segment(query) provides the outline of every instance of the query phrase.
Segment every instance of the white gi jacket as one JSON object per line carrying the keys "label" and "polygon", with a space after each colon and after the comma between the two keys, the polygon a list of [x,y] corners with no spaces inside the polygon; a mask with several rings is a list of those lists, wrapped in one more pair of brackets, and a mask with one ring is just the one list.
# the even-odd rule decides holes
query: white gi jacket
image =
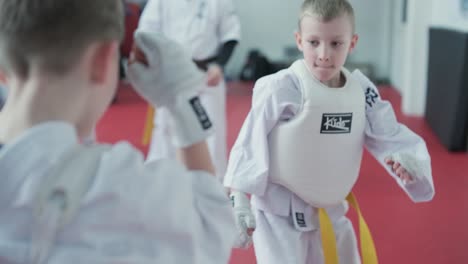
{"label": "white gi jacket", "polygon": [[170,38],[176,41],[188,49],[195,60],[204,60],[212,57],[216,55],[221,44],[231,40],[240,40],[240,23],[231,0],[149,0],[144,10],[140,20],[139,29],[161,32]]}
{"label": "white gi jacket", "polygon": [[[224,183],[226,187],[252,194],[252,205],[255,209],[281,216],[297,215],[293,212],[302,212],[307,225],[300,226],[294,221],[297,228],[306,231],[318,228],[318,217],[317,210],[306,203],[293,193],[281,186],[269,181],[269,157],[268,134],[279,121],[284,121],[292,118],[301,110],[302,96],[299,87],[300,83],[297,76],[288,68],[275,74],[260,79],[256,82],[253,92],[252,107],[245,121],[237,139],[231,151]],[[375,86],[360,71],[355,71],[352,75],[360,80],[366,99],[366,113],[367,121],[365,131],[365,146],[368,150],[398,183],[414,202],[419,202],[431,200],[434,194],[434,189],[430,165],[430,158],[424,141],[419,136],[397,121],[390,103],[381,99]],[[384,162],[385,158],[397,152],[408,152],[414,155],[424,166],[425,175],[422,179],[410,184],[404,184],[391,170]],[[333,222],[345,214],[349,205],[344,201],[341,205],[327,209]]]}
{"label": "white gi jacket", "polygon": [[[91,186],[84,195],[79,213],[58,235],[50,255],[49,263],[200,263],[227,263],[236,231],[231,206],[223,187],[213,176],[203,172],[188,171],[175,161],[165,160],[145,164],[142,154],[127,143],[118,143],[102,154],[98,169]],[[1,176],[0,193],[0,263],[29,263],[28,255],[31,247],[31,235],[34,230],[32,211],[39,185],[52,165],[72,146],[77,143],[77,136],[73,127],[65,123],[51,122],[34,127],[0,149],[0,172]]]}

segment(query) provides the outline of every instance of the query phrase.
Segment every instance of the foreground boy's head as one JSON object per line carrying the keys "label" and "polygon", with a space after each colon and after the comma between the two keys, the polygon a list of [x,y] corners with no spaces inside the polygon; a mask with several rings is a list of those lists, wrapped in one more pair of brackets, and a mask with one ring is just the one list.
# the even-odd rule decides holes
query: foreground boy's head
{"label": "foreground boy's head", "polygon": [[[49,115],[53,119],[55,115],[60,115],[53,106],[68,101],[69,106],[63,109],[63,119],[69,119],[80,129],[86,130],[102,114],[111,98],[118,79],[118,47],[124,31],[124,14],[121,0],[0,0],[0,81],[8,86],[10,93],[4,110],[15,113],[18,107],[32,106],[36,109],[31,111],[43,111],[42,115]],[[65,116],[68,107],[75,110],[74,116]],[[48,94],[52,87],[56,90],[55,97],[53,91]],[[51,97],[48,103],[45,95]],[[78,102],[83,105],[77,107]]]}
{"label": "foreground boy's head", "polygon": [[296,34],[296,40],[298,48],[303,52],[306,63],[312,74],[323,83],[332,87],[336,87],[340,86],[340,71],[346,60],[348,54],[352,51],[356,44],[358,38],[355,32],[355,21],[353,8],[347,0],[305,0],[302,5],[299,20],[299,28]]}

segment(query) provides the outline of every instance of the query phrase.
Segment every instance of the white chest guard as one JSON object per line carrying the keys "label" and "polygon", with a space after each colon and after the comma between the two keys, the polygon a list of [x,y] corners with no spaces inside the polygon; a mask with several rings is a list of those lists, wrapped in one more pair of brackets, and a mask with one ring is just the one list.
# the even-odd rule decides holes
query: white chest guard
{"label": "white chest guard", "polygon": [[271,132],[268,139],[270,148],[270,181],[286,187],[312,206],[321,208],[335,205],[343,201],[350,192],[358,177],[363,149],[365,122],[365,96],[359,82],[353,79],[348,71],[343,68],[342,72],[346,78],[346,85],[341,88],[331,88],[327,87],[311,76],[303,60],[298,60],[290,68],[300,79],[300,87],[303,97],[303,108],[292,120],[278,124]]}

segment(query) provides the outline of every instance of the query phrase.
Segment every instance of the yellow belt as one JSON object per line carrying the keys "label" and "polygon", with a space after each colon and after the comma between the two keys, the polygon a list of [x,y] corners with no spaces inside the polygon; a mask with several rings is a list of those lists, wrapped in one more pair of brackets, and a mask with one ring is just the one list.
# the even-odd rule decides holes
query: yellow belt
{"label": "yellow belt", "polygon": [[150,105],[148,105],[147,110],[146,119],[145,123],[143,136],[142,140],[142,144],[145,146],[148,145],[151,139],[154,121],[155,111],[154,107],[153,107]]}
{"label": "yellow belt", "polygon": [[[351,192],[346,199],[355,210],[357,213],[359,220],[360,241],[361,247],[362,264],[378,264],[378,260],[372,236],[367,224],[362,215],[356,198]],[[336,243],[336,238],[330,218],[325,209],[319,207],[319,220],[325,264],[339,264],[339,258]]]}

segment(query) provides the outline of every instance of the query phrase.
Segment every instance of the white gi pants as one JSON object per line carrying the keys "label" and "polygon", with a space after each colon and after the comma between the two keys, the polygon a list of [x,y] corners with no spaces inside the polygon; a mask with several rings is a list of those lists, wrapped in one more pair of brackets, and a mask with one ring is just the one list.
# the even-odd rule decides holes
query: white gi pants
{"label": "white gi pants", "polygon": [[[259,210],[255,210],[256,224],[256,229],[253,235],[253,240],[257,262],[259,264],[324,264],[320,231],[318,228],[311,231],[300,231],[295,228],[292,216],[285,217],[272,214]],[[336,237],[340,264],[361,264],[356,238],[353,227],[350,221],[346,216],[343,216],[333,223]]]}
{"label": "white gi pants", "polygon": [[[201,101],[207,112],[214,126],[214,134],[207,138],[208,146],[218,179],[222,181],[226,170],[227,162],[227,153],[226,118],[226,87],[223,80],[217,87],[206,87],[203,91],[200,96]],[[176,150],[171,141],[169,126],[169,115],[166,109],[158,109],[155,117],[151,143],[147,159],[149,160],[153,160],[165,158],[176,158]]]}

